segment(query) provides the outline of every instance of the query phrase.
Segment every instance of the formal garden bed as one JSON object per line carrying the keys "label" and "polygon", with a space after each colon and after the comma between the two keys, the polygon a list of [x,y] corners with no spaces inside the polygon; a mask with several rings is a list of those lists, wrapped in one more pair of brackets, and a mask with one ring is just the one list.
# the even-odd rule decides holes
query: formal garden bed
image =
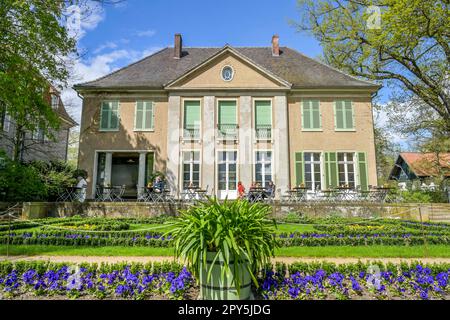
{"label": "formal garden bed", "polygon": [[[155,218],[136,219],[130,218],[84,218],[80,217],[62,218],[52,218],[24,221],[0,222],[0,245],[46,245],[69,246],[137,246],[172,247],[171,218],[162,216]],[[450,225],[443,223],[422,223],[418,222],[392,219],[331,218],[313,219],[296,219],[292,218],[279,221],[274,235],[281,247],[302,246],[365,246],[378,245],[401,246],[424,245],[450,245]]]}
{"label": "formal garden bed", "polygon": [[[32,262],[4,262],[0,262],[0,295],[6,299],[197,299],[199,289],[191,273],[183,266],[174,262],[143,264],[138,263],[124,264],[88,264],[84,263],[77,265],[36,261]],[[252,290],[255,299],[307,300],[312,299],[415,299],[433,300],[450,299],[449,277],[450,273],[450,264],[422,264],[418,262],[413,263],[389,264],[375,261],[368,263],[341,264],[325,263],[294,263],[289,265],[278,263],[258,273],[258,288],[253,285]]]}

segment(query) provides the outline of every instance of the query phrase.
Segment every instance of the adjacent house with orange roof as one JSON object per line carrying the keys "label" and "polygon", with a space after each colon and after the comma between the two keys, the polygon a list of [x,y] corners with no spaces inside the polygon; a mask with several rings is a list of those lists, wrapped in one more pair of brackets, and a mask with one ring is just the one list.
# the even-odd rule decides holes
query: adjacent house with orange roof
{"label": "adjacent house with orange roof", "polygon": [[396,162],[390,174],[389,179],[391,180],[404,181],[420,179],[421,180],[432,177],[437,177],[443,175],[448,178],[450,178],[450,153],[439,153],[441,154],[430,153],[404,152],[399,154]]}

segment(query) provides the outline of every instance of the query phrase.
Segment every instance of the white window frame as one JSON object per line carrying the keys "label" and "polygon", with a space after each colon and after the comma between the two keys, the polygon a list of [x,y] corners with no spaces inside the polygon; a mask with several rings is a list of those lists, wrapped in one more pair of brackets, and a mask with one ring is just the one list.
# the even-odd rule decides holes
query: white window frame
{"label": "white window frame", "polygon": [[[270,163],[271,167],[271,171],[270,173],[271,177],[271,181],[275,182],[274,175],[274,153],[272,149],[258,149],[254,151],[253,172],[253,181],[256,181],[256,165],[259,163],[263,164],[262,165],[262,179],[261,183],[262,183],[261,187],[265,187],[265,184],[269,181],[265,181],[265,169],[264,164]],[[263,152],[265,153],[270,152],[271,154],[271,160],[267,162],[266,161],[262,162],[258,162],[257,160],[257,156],[258,152]]]}
{"label": "white window frame", "polygon": [[[139,132],[153,132],[155,131],[154,126],[155,128],[155,102],[151,100],[136,100],[135,104],[134,121],[134,131]],[[152,128],[148,129],[147,128],[143,128],[141,129],[136,127],[137,121],[137,106],[138,102],[142,102],[144,103],[143,116],[142,122],[143,126],[145,126],[146,118],[146,112],[145,108],[146,108],[148,103],[152,104],[151,105],[152,113]]]}
{"label": "white window frame", "polygon": [[[305,158],[305,154],[310,153],[308,154],[312,154],[316,153],[320,154],[320,183],[321,187],[320,190],[324,190],[325,177],[324,166],[324,154],[323,150],[307,150],[302,152],[302,155],[303,159],[302,158],[304,169],[305,185],[306,187],[306,167],[307,163],[311,164],[312,166],[311,168],[312,182],[314,185],[316,184],[315,177],[314,165],[312,164],[317,164],[317,161],[306,161]],[[308,189],[308,191],[315,191],[315,189]]]}
{"label": "white window frame", "polygon": [[[340,175],[339,168],[339,164],[344,164],[345,185],[349,186],[348,171],[348,165],[353,162],[354,183],[354,187],[356,188],[359,177],[357,173],[357,168],[358,170],[357,163],[356,152],[354,151],[336,151],[336,155],[338,180],[338,186],[341,186],[339,176]],[[347,156],[348,152],[353,154],[353,158],[350,163],[350,161],[348,161]],[[344,153],[344,161],[339,161],[339,153]]]}
{"label": "white window frame", "polygon": [[[200,149],[186,149],[181,151],[181,187],[180,189],[184,191],[185,190],[184,185],[184,166],[186,163],[189,164],[189,181],[190,183],[193,179],[193,168],[194,164],[198,164],[199,166],[199,183],[198,187],[201,187],[202,181],[202,163],[201,158],[202,154]],[[191,159],[187,162],[185,162],[184,155],[184,153],[190,153],[192,154],[193,152],[197,152],[199,156],[199,160],[197,162],[193,159]]]}
{"label": "white window frame", "polygon": [[[262,97],[254,97],[252,98],[253,112],[252,120],[254,131],[254,136],[255,142],[258,141],[273,141],[274,127],[274,114],[273,107],[274,103],[272,98]],[[257,138],[256,129],[257,131],[256,116],[256,102],[259,101],[268,101],[270,102],[271,110],[271,139],[265,139]]]}
{"label": "white window frame", "polygon": [[[307,131],[319,132],[323,131],[322,116],[322,111],[321,100],[319,99],[312,98],[310,99],[303,99],[300,103],[300,115],[301,119],[300,122],[300,127],[302,131],[309,132]],[[319,128],[304,128],[304,120],[303,116],[304,112],[304,102],[307,101],[318,101],[319,103]],[[310,120],[312,125],[313,118],[312,116],[311,116]],[[312,115],[312,109],[310,109],[311,114]]]}
{"label": "white window frame", "polygon": [[[190,141],[195,141],[200,140],[202,139],[203,119],[203,106],[202,99],[200,98],[182,98],[181,105],[181,115],[182,123],[181,136],[183,140]],[[184,137],[185,123],[185,104],[184,106],[185,101],[198,101],[200,104],[200,115],[199,134],[199,138],[197,139],[189,139]]]}
{"label": "white window frame", "polygon": [[7,133],[9,133],[10,129],[11,118],[9,114],[6,112],[5,111],[5,115],[3,119],[3,131]]}
{"label": "white window frame", "polygon": [[[235,159],[236,169],[236,189],[231,191],[236,191],[237,193],[237,184],[239,180],[239,150],[235,149],[218,149],[216,153],[216,174],[215,178],[216,184],[216,188],[217,192],[222,191],[223,190],[219,190],[219,181],[218,177],[219,169],[219,164],[224,163],[232,164],[233,162],[226,161],[224,162],[220,162],[219,159],[219,154],[222,152],[236,152],[236,161]],[[228,167],[230,166],[226,166],[226,175],[227,179],[229,176],[228,171],[229,173]],[[228,179],[226,183],[228,189]],[[228,156],[227,159],[228,161]]]}
{"label": "white window frame", "polygon": [[[118,132],[120,128],[121,119],[120,116],[120,108],[121,104],[119,100],[103,100],[101,103],[100,107],[99,126],[99,132]],[[118,102],[117,116],[118,122],[117,128],[111,129],[106,129],[101,127],[102,115],[102,111],[103,103],[109,103],[111,102]],[[111,113],[109,116],[108,122],[110,125],[111,119]]]}
{"label": "white window frame", "polygon": [[[356,130],[356,118],[354,104],[353,100],[347,99],[336,99],[333,104],[334,114],[334,127],[335,131],[346,132],[355,132]],[[337,128],[337,122],[336,105],[337,101],[349,101],[351,102],[352,112],[353,124],[353,128]],[[343,124],[346,124],[346,119],[345,114],[344,112],[343,119]]]}
{"label": "white window frame", "polygon": [[[60,97],[54,93],[51,93],[51,106],[53,110],[54,110],[58,109],[59,105]],[[55,98],[55,102],[54,100]]]}
{"label": "white window frame", "polygon": [[237,139],[235,140],[239,140],[239,117],[240,109],[239,102],[239,98],[216,98],[216,105],[215,109],[216,113],[215,120],[216,125],[215,126],[217,130],[218,133],[219,129],[219,107],[220,101],[235,101],[236,105],[236,112],[235,117],[236,121]]}

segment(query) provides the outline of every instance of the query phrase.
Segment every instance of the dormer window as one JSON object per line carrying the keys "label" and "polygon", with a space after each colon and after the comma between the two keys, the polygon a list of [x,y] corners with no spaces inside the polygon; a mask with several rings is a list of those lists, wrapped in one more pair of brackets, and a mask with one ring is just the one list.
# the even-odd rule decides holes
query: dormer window
{"label": "dormer window", "polygon": [[51,94],[51,105],[54,110],[56,110],[58,108],[59,104],[59,96],[55,95],[56,94]]}

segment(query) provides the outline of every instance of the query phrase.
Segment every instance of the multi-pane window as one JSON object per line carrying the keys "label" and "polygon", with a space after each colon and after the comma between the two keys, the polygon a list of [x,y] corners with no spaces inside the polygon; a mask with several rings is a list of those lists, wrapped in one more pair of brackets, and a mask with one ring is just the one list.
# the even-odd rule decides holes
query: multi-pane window
{"label": "multi-pane window", "polygon": [[272,137],[271,133],[272,123],[272,106],[270,100],[256,100],[255,103],[255,120],[256,138],[260,140],[270,140]]}
{"label": "multi-pane window", "polygon": [[255,181],[261,185],[263,187],[267,186],[270,181],[272,181],[272,152],[270,151],[258,151],[256,152],[255,175]]}
{"label": "multi-pane window", "polygon": [[200,187],[200,151],[183,151],[183,188],[185,189],[190,186]]}
{"label": "multi-pane window", "polygon": [[0,119],[0,125],[1,125],[4,132],[9,132],[10,128],[11,118],[8,114],[6,111]]}
{"label": "multi-pane window", "polygon": [[59,104],[59,96],[55,94],[51,94],[51,105],[54,110],[56,110],[58,108]]}
{"label": "multi-pane window", "polygon": [[348,100],[336,100],[335,103],[335,130],[355,130],[354,111],[352,101]]}
{"label": "multi-pane window", "polygon": [[319,100],[303,100],[302,103],[302,129],[307,130],[321,130],[321,120],[320,107]]}
{"label": "multi-pane window", "polygon": [[321,163],[321,153],[316,153],[318,152],[313,153],[305,152],[304,155],[304,176],[305,186],[310,190],[320,190],[322,186],[322,181],[321,183],[322,178]]}
{"label": "multi-pane window", "polygon": [[102,101],[100,120],[100,130],[103,131],[117,131],[119,128],[119,102],[117,101],[104,101],[103,103]]}
{"label": "multi-pane window", "polygon": [[186,139],[200,139],[201,117],[201,109],[199,100],[184,100],[184,130],[183,137]]}
{"label": "multi-pane window", "polygon": [[237,151],[221,151],[218,155],[218,189],[224,191],[237,190]]}
{"label": "multi-pane window", "polygon": [[135,131],[150,131],[154,129],[154,103],[150,101],[136,101],[135,120]]}
{"label": "multi-pane window", "polygon": [[32,140],[34,140],[40,142],[44,142],[46,139],[44,132],[45,131],[41,128],[37,128],[39,129],[34,130],[32,134]]}
{"label": "multi-pane window", "polygon": [[346,152],[342,153],[337,153],[338,166],[338,170],[339,186],[343,186],[353,188],[355,188],[355,166],[354,153]]}
{"label": "multi-pane window", "polygon": [[225,139],[237,139],[237,106],[235,100],[222,100],[218,102],[218,129],[219,137]]}

